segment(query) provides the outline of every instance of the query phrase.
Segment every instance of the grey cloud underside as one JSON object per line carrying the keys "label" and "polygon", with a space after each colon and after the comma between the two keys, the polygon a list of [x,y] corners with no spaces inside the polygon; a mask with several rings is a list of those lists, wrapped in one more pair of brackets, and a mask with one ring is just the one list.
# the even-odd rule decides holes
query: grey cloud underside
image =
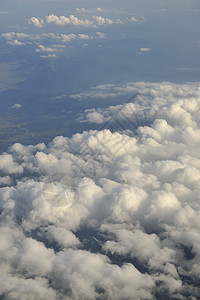
{"label": "grey cloud underside", "polygon": [[[200,295],[199,281],[200,271],[200,233],[200,156],[199,152],[200,140],[199,110],[200,106],[200,89],[197,84],[176,85],[168,83],[155,84],[145,83],[129,83],[119,91],[125,94],[131,92],[127,86],[133,86],[138,95],[132,100],[124,105],[86,112],[85,117],[88,122],[88,114],[94,114],[92,120],[100,124],[105,121],[118,121],[119,126],[123,124],[123,129],[119,132],[105,129],[74,134],[73,138],[56,137],[50,145],[39,144],[34,146],[13,145],[8,152],[0,155],[0,168],[2,176],[0,194],[1,225],[0,232],[1,239],[0,250],[0,295],[5,299],[199,299]],[[134,122],[136,115],[138,121],[136,129],[129,127],[127,131],[123,122],[125,117]],[[107,94],[112,92],[113,86],[105,89]],[[100,87],[104,92],[105,86]]]}

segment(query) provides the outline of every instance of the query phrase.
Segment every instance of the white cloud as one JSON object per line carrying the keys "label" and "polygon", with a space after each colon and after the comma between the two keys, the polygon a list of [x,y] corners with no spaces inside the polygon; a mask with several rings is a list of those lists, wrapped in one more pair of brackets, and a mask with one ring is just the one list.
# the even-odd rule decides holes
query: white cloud
{"label": "white cloud", "polygon": [[[151,299],[164,297],[168,299],[196,299],[200,297],[199,279],[200,247],[200,206],[199,202],[200,190],[200,160],[199,156],[200,136],[200,92],[199,83],[187,84],[130,82],[123,85],[106,84],[92,88],[87,92],[73,97],[124,97],[135,95],[126,103],[105,108],[91,109],[85,111],[83,120],[103,124],[101,130],[92,130],[75,134],[71,138],[57,137],[47,146],[40,144],[33,146],[14,145],[0,156],[0,169],[1,173],[0,204],[1,217],[0,232],[0,269],[1,293],[5,295],[5,299],[26,299],[30,293],[33,300],[47,298],[52,299]],[[105,125],[117,123],[119,130],[108,130]]]}
{"label": "white cloud", "polygon": [[87,10],[84,8],[76,8],[75,10],[78,12],[85,12]]}
{"label": "white cloud", "polygon": [[140,48],[140,51],[143,52],[147,52],[151,50],[150,48]]}
{"label": "white cloud", "polygon": [[36,17],[32,17],[28,22],[28,23],[37,27],[43,27],[44,25],[44,20]]}
{"label": "white cloud", "polygon": [[83,39],[81,40],[90,39],[90,38],[88,35],[84,34],[78,34],[78,38]]}
{"label": "white cloud", "polygon": [[76,35],[74,34],[61,34],[62,43],[63,42],[68,42],[74,39],[76,39]]}
{"label": "white cloud", "polygon": [[63,49],[61,48],[66,48],[66,46],[61,44],[54,44],[56,45],[51,45],[54,47],[59,49],[59,48]]}
{"label": "white cloud", "polygon": [[50,54],[46,55],[40,55],[41,58],[56,58],[57,57],[56,54]]}
{"label": "white cloud", "polygon": [[7,154],[6,153],[1,155],[0,156],[0,169],[2,172],[6,172],[8,174],[15,174],[19,173],[19,174],[23,172],[23,167],[16,162],[14,160],[12,156],[13,155]]}
{"label": "white cloud", "polygon": [[11,107],[11,108],[18,109],[22,107],[22,104],[19,104],[17,103],[12,106]]}
{"label": "white cloud", "polygon": [[[35,40],[39,40],[43,37],[47,37],[47,36],[52,38],[52,34],[53,35],[55,39],[56,36],[55,35],[51,33],[49,34],[40,34],[42,35],[34,34],[17,33],[15,32],[10,32],[6,33],[2,34],[2,35],[5,39],[9,41],[13,41],[18,39],[19,41],[19,39],[23,41],[26,40],[34,41]],[[24,41],[23,44],[25,44]],[[28,43],[27,41],[26,44]]]}
{"label": "white cloud", "polygon": [[106,38],[106,35],[104,33],[100,32],[96,32],[97,37],[100,38],[104,38],[102,39]]}
{"label": "white cloud", "polygon": [[25,45],[20,41],[19,41],[16,39],[12,41],[8,41],[8,44],[16,46],[20,46]]}
{"label": "white cloud", "polygon": [[87,27],[93,27],[93,23],[87,19],[83,20],[79,19],[73,15],[70,15],[69,18],[64,16],[59,16],[59,17],[53,14],[52,14],[46,17],[46,23],[48,24],[52,23],[58,25],[63,26],[71,24],[71,25]]}
{"label": "white cloud", "polygon": [[13,39],[13,35],[15,35],[15,33],[13,32],[9,32],[11,33],[6,33],[2,34],[3,37],[8,40],[12,40]]}
{"label": "white cloud", "polygon": [[[54,43],[57,42],[62,42],[64,43],[69,42],[73,40],[84,40],[95,39],[106,38],[105,34],[101,32],[96,32],[96,35],[90,35],[82,33],[75,34],[71,33],[67,34],[41,33],[43,34],[30,34],[11,32],[6,33],[2,34],[3,38],[6,39],[8,44],[13,45],[17,45],[21,46],[29,44],[35,45],[37,46],[36,51],[37,52],[58,52],[63,51],[63,50],[66,46],[61,44],[54,44],[51,46],[52,40]],[[44,40],[44,38],[46,43],[48,39],[49,48],[41,44],[42,40]]]}
{"label": "white cloud", "polygon": [[130,19],[132,22],[137,23],[139,21],[134,17],[132,16]]}
{"label": "white cloud", "polygon": [[42,45],[38,45],[38,49],[37,47],[36,52],[54,52],[58,50],[56,48],[46,47]]}
{"label": "white cloud", "polygon": [[[74,15],[70,15],[69,17],[63,16],[58,16],[54,14],[50,14],[44,18],[44,20],[39,18],[33,17],[27,22],[37,27],[42,27],[46,24],[53,24],[59,26],[63,26],[70,25],[82,27],[88,27],[95,28],[99,26],[109,25],[116,24],[124,24],[124,21],[118,18],[114,21],[107,17],[96,15],[91,16],[91,19],[78,19],[80,18]],[[102,10],[101,11],[99,7],[96,11],[99,13],[103,11]],[[79,9],[81,10],[75,10],[78,12],[84,12],[83,9]],[[137,22],[135,21],[131,20],[134,22]]]}
{"label": "white cloud", "polygon": [[[142,274],[130,264],[125,265],[121,268],[115,265],[111,265],[106,257],[102,255],[93,254],[85,251],[75,251],[69,250],[58,255],[55,266],[55,275],[62,285],[66,290],[69,283],[67,278],[69,278],[72,291],[71,299],[97,299],[101,292],[101,297],[108,299],[122,299],[123,297],[135,299],[151,299],[151,289],[153,285],[152,279],[147,274]],[[97,290],[102,289],[102,292]],[[134,289],[134,295],[132,294]]]}
{"label": "white cloud", "polygon": [[[24,42],[25,39],[30,39],[31,41],[32,37],[33,36],[24,33],[20,33],[11,32],[7,33],[2,34],[3,38],[5,38],[6,39],[8,44],[12,45],[16,46],[14,45],[20,46],[28,44],[30,44],[30,42]],[[18,40],[21,39],[22,41]]]}
{"label": "white cloud", "polygon": [[87,121],[90,123],[95,123],[100,124],[104,122],[104,118],[103,115],[97,112],[89,112],[87,115]]}
{"label": "white cloud", "polygon": [[24,33],[15,33],[15,36],[20,39],[29,38],[29,35]]}
{"label": "white cloud", "polygon": [[105,25],[109,25],[113,24],[113,21],[111,19],[102,17],[100,16],[93,16],[93,18],[97,23],[98,26]]}
{"label": "white cloud", "polygon": [[67,230],[64,228],[54,227],[50,227],[47,233],[47,238],[50,243],[55,243],[55,241],[59,245],[64,248],[68,248],[75,247],[75,248],[80,245],[80,242],[72,232]]}
{"label": "white cloud", "polygon": [[101,13],[104,11],[99,7],[92,9],[80,8],[76,8],[76,10],[75,8],[76,12],[86,14],[86,13],[89,14],[93,14],[99,12],[97,13]]}

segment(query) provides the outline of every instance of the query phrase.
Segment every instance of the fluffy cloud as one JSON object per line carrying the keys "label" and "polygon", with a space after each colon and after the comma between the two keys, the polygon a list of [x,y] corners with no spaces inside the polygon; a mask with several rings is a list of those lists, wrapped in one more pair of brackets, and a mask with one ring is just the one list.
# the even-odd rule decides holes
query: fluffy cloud
{"label": "fluffy cloud", "polygon": [[37,47],[36,52],[49,52],[47,53],[52,52],[58,51],[57,50],[57,48],[46,47],[42,45],[38,45],[38,49]]}
{"label": "fluffy cloud", "polygon": [[103,115],[95,111],[87,113],[87,121],[90,123],[95,123],[100,124],[104,122],[104,118]]}
{"label": "fluffy cloud", "polygon": [[106,38],[105,34],[101,32],[96,32],[97,37],[100,38]]}
{"label": "fluffy cloud", "polygon": [[17,40],[16,38],[14,41],[8,41],[8,44],[16,46],[21,46],[24,44],[22,42]]}
{"label": "fluffy cloud", "polygon": [[14,37],[12,36],[16,34],[13,32],[9,32],[11,33],[6,33],[2,34],[2,35],[5,39],[10,40]]}
{"label": "fluffy cloud", "polygon": [[93,25],[93,23],[87,19],[83,20],[78,19],[78,18],[73,15],[70,15],[69,18],[64,16],[59,16],[59,17],[53,14],[52,14],[46,17],[46,23],[48,24],[52,23],[58,25],[63,26],[71,24],[71,25],[87,27],[92,27]]}
{"label": "fluffy cloud", "polygon": [[[8,44],[15,46],[32,45],[37,47],[35,52],[58,52],[63,51],[66,46],[62,44],[55,44],[51,45],[52,43],[53,42],[66,43],[70,42],[74,40],[79,41],[95,39],[99,39],[106,38],[105,34],[101,32],[96,32],[96,34],[90,35],[83,33],[73,34],[75,33],[63,34],[46,33],[38,34],[30,34],[11,32],[6,33],[2,34],[3,38],[7,41]],[[44,55],[41,57],[51,57],[56,56],[55,53],[54,54]],[[48,47],[41,44],[44,39],[46,44],[47,41],[48,43]]]}
{"label": "fluffy cloud", "polygon": [[43,45],[38,45],[38,48],[36,48],[36,52],[50,53],[47,55],[40,55],[41,58],[55,58],[57,57],[55,53],[55,52],[59,52],[64,50],[63,49],[62,45],[56,45],[56,46],[52,48],[50,47],[46,47]]}
{"label": "fluffy cloud", "polygon": [[78,38],[83,39],[81,40],[90,39],[90,38],[88,35],[84,34],[78,34]]}
{"label": "fluffy cloud", "polygon": [[[51,15],[46,16],[44,20],[39,18],[33,17],[29,19],[28,23],[37,27],[42,27],[46,24],[52,24],[60,26],[73,25],[73,26],[86,27],[97,28],[95,27],[106,25],[111,25],[115,23],[117,24],[121,24],[125,23],[122,20],[118,19],[114,21],[107,17],[99,16],[96,15],[92,16],[90,20],[88,19],[80,19],[74,15],[70,15],[69,17],[63,16],[58,16],[53,14],[49,14]],[[136,19],[132,17],[132,19],[131,17],[132,22],[136,22]],[[102,11],[99,7],[96,11],[100,12]],[[79,13],[81,11],[84,12],[82,8],[81,10],[78,10]]]}
{"label": "fluffy cloud", "polygon": [[139,21],[134,17],[133,16],[130,18],[132,22],[137,23]]}
{"label": "fluffy cloud", "polygon": [[103,25],[107,25],[105,24],[109,25],[113,24],[113,21],[111,19],[102,17],[100,16],[93,16],[93,18],[97,23],[99,26]]}
{"label": "fluffy cloud", "polygon": [[37,27],[43,27],[44,25],[44,20],[36,17],[32,17],[28,22],[28,23]]}
{"label": "fluffy cloud", "polygon": [[97,94],[97,98],[134,95],[126,103],[106,108],[92,109],[86,111],[82,120],[102,124],[100,129],[75,134],[71,138],[57,137],[47,146],[43,144],[24,146],[16,143],[0,156],[0,170],[1,174],[0,205],[1,216],[0,227],[0,277],[1,281],[0,294],[6,299],[27,299],[31,293],[31,299],[117,299],[200,299],[199,279],[200,247],[200,203],[200,161],[199,157],[200,135],[199,113],[200,101],[200,92],[199,83],[181,85],[169,83],[147,83],[139,82],[120,85],[102,85],[92,89],[88,92],[74,97],[93,97]]}
{"label": "fluffy cloud", "polygon": [[0,170],[6,172],[8,174],[22,173],[23,171],[23,167],[16,162],[14,160],[12,155],[8,154],[5,153],[0,156]]}

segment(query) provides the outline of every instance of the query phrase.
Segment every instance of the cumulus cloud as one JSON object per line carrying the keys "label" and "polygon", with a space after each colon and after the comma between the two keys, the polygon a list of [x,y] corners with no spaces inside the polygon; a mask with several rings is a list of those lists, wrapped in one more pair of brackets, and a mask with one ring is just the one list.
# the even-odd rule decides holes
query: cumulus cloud
{"label": "cumulus cloud", "polygon": [[17,40],[16,38],[14,41],[8,41],[8,44],[16,46],[21,46],[24,44],[22,42]]}
{"label": "cumulus cloud", "polygon": [[86,39],[90,39],[90,37],[86,34],[78,34],[78,38],[85,40]]}
{"label": "cumulus cloud", "polygon": [[132,22],[137,23],[138,22],[138,18],[137,20],[136,18],[132,16],[130,19]]}
{"label": "cumulus cloud", "polygon": [[104,33],[100,32],[96,32],[97,37],[100,38],[106,38],[106,35]]}
{"label": "cumulus cloud", "polygon": [[61,34],[61,38],[63,42],[68,42],[74,39],[76,39],[76,35],[74,34]]}
{"label": "cumulus cloud", "polygon": [[103,115],[98,112],[94,111],[90,112],[88,112],[87,115],[87,121],[90,123],[95,123],[100,124],[104,122],[104,118]]}
{"label": "cumulus cloud", "polygon": [[[200,135],[199,113],[200,101],[200,92],[199,83],[179,85],[165,82],[161,83],[149,83],[140,82],[121,85],[108,84],[96,87],[78,97],[94,97],[98,91],[97,97],[126,97],[132,95],[126,103],[105,108],[86,110],[82,121],[94,122],[100,126],[99,130],[91,130],[76,134],[69,138],[58,136],[48,145],[42,144],[25,146],[18,143],[10,147],[7,152],[0,155],[0,170],[2,177],[0,181],[0,210],[1,214],[0,229],[0,275],[1,283],[0,294],[6,299],[27,299],[29,294],[34,299],[120,299],[199,299],[200,294],[199,282],[200,244],[200,207],[199,203],[200,191],[200,161],[199,157]],[[114,123],[118,124],[119,130],[115,130]],[[113,126],[113,130],[107,129]]]}
{"label": "cumulus cloud", "polygon": [[38,49],[37,47],[36,52],[53,52],[57,51],[57,48],[46,47],[42,45],[38,45]]}
{"label": "cumulus cloud", "polygon": [[16,34],[13,32],[9,32],[11,33],[6,33],[2,34],[2,35],[5,39],[10,40],[14,37],[12,36]]}
{"label": "cumulus cloud", "polygon": [[[63,16],[58,16],[54,14],[50,14],[44,18],[44,20],[39,18],[33,17],[28,20],[28,23],[37,27],[43,27],[44,25],[53,24],[59,26],[64,26],[69,25],[83,27],[88,27],[95,28],[99,26],[117,24],[123,24],[124,22],[120,19],[119,18],[114,21],[107,17],[96,15],[91,16],[91,19],[81,19],[78,17],[74,15],[70,15],[69,17]],[[76,9],[77,12],[87,12],[83,10],[85,9]],[[103,11],[99,8],[95,11],[99,13]],[[132,19],[131,18],[132,22],[136,22],[136,19]]]}
{"label": "cumulus cloud", "polygon": [[64,50],[62,49],[66,46],[60,45],[56,45],[52,48],[53,47],[47,47],[43,45],[38,45],[38,48],[36,48],[36,52],[49,53],[48,55],[43,55],[45,54],[40,55],[41,58],[55,58],[57,57],[55,53],[56,52],[60,52]]}
{"label": "cumulus cloud", "polygon": [[36,35],[32,34],[21,33],[13,32],[9,32],[7,33],[3,33],[2,35],[7,41],[22,40],[20,41],[29,40],[39,40],[43,37],[51,36],[51,38],[53,34],[55,39],[55,35],[53,33],[47,34],[40,34],[42,35],[34,34]]}
{"label": "cumulus cloud", "polygon": [[5,186],[3,185],[7,186],[11,185],[12,181],[10,177],[11,176],[4,176],[0,178],[0,186]]}
{"label": "cumulus cloud", "polygon": [[8,33],[6,33],[2,34],[3,38],[6,39],[8,44],[15,46],[20,46],[30,44],[31,42],[26,41],[25,43],[24,40],[31,40],[32,38],[32,36],[24,33],[20,33],[10,32]]}
{"label": "cumulus cloud", "polygon": [[[173,101],[172,99],[176,96],[179,100],[183,96],[187,98],[194,94],[197,98],[199,94],[199,83],[193,83],[189,84],[181,85],[165,82],[162,83],[162,85],[158,83],[131,82],[130,82],[121,85],[113,84],[108,84],[100,85],[93,87],[91,87],[89,91],[83,93],[75,94],[69,96],[74,99],[95,98],[93,99],[100,98],[105,98],[124,97],[125,100],[128,96],[133,100],[135,96],[140,97],[142,102],[142,95],[148,99],[148,96],[156,101],[162,101],[162,95],[166,99]],[[191,104],[187,103],[188,107],[191,106],[191,109],[196,109],[196,102],[191,98]],[[148,101],[143,101],[145,105],[149,105],[150,100]]]}
{"label": "cumulus cloud", "polygon": [[33,18],[29,19],[28,23],[37,27],[43,27],[45,22],[43,21],[45,20],[35,17],[31,17]]}
{"label": "cumulus cloud", "polygon": [[102,17],[100,16],[93,16],[93,18],[97,23],[99,26],[103,25],[107,25],[105,24],[109,25],[113,24],[113,21],[111,19]]}
{"label": "cumulus cloud", "polygon": [[73,16],[75,15],[70,15],[69,18],[64,16],[59,16],[59,17],[53,14],[52,14],[46,17],[46,22],[47,24],[54,23],[52,24],[63,26],[71,24],[71,25],[87,27],[92,27],[93,25],[93,23],[87,19],[83,20],[79,19],[80,18]]}
{"label": "cumulus cloud", "polygon": [[6,173],[7,174],[15,174],[19,173],[19,174],[23,172],[23,167],[16,162],[14,160],[12,155],[8,154],[5,153],[0,156],[0,169],[1,171]]}
{"label": "cumulus cloud", "polygon": [[[82,40],[99,39],[106,38],[105,34],[101,32],[96,32],[96,34],[90,35],[84,33],[80,33],[74,34],[75,33],[61,34],[48,33],[36,34],[30,34],[11,32],[6,33],[2,34],[3,38],[6,40],[8,44],[15,46],[21,46],[31,44],[36,46],[36,52],[58,52],[63,51],[66,46],[62,44],[55,44],[55,42],[58,43],[66,43],[70,42],[74,40]],[[41,44],[44,39],[46,44],[47,41],[48,43],[48,47],[45,46]]]}

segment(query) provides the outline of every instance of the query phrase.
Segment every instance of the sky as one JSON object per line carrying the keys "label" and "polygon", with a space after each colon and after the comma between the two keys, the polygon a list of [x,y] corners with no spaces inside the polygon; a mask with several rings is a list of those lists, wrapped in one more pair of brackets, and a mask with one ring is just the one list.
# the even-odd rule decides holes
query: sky
{"label": "sky", "polygon": [[[26,144],[42,142],[50,142],[52,138],[59,134],[70,136],[78,131],[89,130],[77,121],[82,111],[98,105],[105,106],[106,100],[100,99],[95,104],[89,99],[77,104],[69,99],[71,95],[84,92],[93,87],[102,84],[123,84],[140,81],[157,82],[167,81],[177,83],[198,82],[200,73],[200,54],[199,21],[200,8],[198,1],[129,1],[54,1],[2,0],[0,8],[0,44],[1,48],[0,61],[1,76],[0,85],[1,100],[0,105],[1,116],[0,123],[2,134],[0,138],[0,151],[4,151],[15,142],[21,142]],[[123,98],[114,100],[122,103],[128,99]]]}
{"label": "sky", "polygon": [[125,0],[92,1],[60,0],[1,0],[0,9],[0,239],[0,298],[4,300],[28,299],[33,300],[87,300],[92,299],[169,300],[196,300],[200,298],[199,276],[200,272],[200,151],[200,34],[200,1],[172,0]]}

